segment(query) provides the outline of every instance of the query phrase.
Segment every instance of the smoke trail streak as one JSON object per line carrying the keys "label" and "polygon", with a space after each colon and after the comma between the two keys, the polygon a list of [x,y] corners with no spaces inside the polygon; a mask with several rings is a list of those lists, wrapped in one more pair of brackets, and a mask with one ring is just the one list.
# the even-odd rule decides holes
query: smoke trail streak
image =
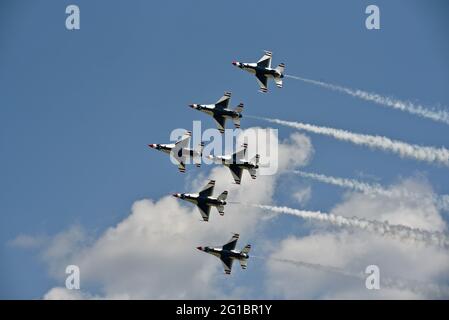
{"label": "smoke trail streak", "polygon": [[[423,199],[425,195],[421,195],[404,189],[399,189],[389,190],[376,183],[371,184],[359,181],[354,179],[350,179],[328,176],[322,174],[312,173],[296,170],[292,172],[306,178],[313,179],[317,181],[358,191],[368,195],[382,195],[391,198],[411,198],[409,199],[419,200]],[[430,198],[437,208],[441,210],[449,211],[449,195],[432,195]]]}
{"label": "smoke trail streak", "polygon": [[385,137],[355,133],[344,130],[307,124],[299,122],[286,121],[282,120],[251,116],[247,116],[245,117],[262,120],[269,122],[322,135],[330,136],[338,140],[350,142],[356,145],[361,145],[394,153],[400,156],[431,163],[439,163],[449,167],[449,150],[444,147],[440,148],[410,144]]}
{"label": "smoke trail streak", "polygon": [[427,245],[436,245],[445,248],[449,248],[449,238],[445,233],[434,231],[429,231],[421,229],[408,227],[403,225],[391,225],[386,221],[384,222],[354,217],[347,217],[336,215],[329,213],[328,214],[317,211],[307,211],[290,208],[256,204],[251,204],[251,206],[277,213],[282,213],[292,215],[306,219],[316,220],[330,223],[330,224],[342,227],[347,227],[360,229],[383,236],[388,236],[396,239],[405,240],[416,242],[421,242]]}
{"label": "smoke trail streak", "polygon": [[285,75],[286,77],[302,81],[307,83],[312,84],[335,91],[347,94],[351,96],[363,99],[380,105],[389,107],[425,118],[442,123],[449,124],[449,112],[445,110],[438,110],[420,105],[416,105],[409,101],[403,101],[393,98],[384,96],[374,93],[364,91],[357,89],[353,89],[341,86],[314,80],[291,75]]}
{"label": "smoke trail streak", "polygon": [[[430,296],[436,298],[445,298],[449,297],[449,289],[448,287],[430,283],[426,283],[405,279],[398,279],[388,278],[384,276],[380,276],[381,288],[385,287],[402,291],[410,291],[427,296]],[[357,273],[355,272],[350,272],[343,269],[331,266],[302,261],[270,257],[267,258],[263,257],[257,257],[251,256],[254,258],[276,261],[277,262],[285,263],[304,268],[342,275],[348,277],[360,280],[364,283],[368,275],[362,272]]]}

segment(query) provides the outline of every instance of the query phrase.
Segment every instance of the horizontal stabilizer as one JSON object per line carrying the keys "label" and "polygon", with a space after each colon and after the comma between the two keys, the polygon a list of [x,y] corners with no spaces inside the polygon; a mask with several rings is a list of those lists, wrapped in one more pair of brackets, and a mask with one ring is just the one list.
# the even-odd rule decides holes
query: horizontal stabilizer
{"label": "horizontal stabilizer", "polygon": [[242,113],[243,112],[244,104],[242,103],[240,103],[235,109],[234,111],[238,113]]}
{"label": "horizontal stabilizer", "polygon": [[250,244],[246,245],[242,250],[242,253],[248,254],[251,248],[251,245]]}
{"label": "horizontal stabilizer", "polygon": [[228,191],[226,191],[222,192],[218,197],[218,200],[226,200],[228,193]]}
{"label": "horizontal stabilizer", "polygon": [[217,205],[217,209],[219,213],[219,214],[223,216],[224,214],[224,207],[223,205],[219,205],[218,207]]}
{"label": "horizontal stabilizer", "polygon": [[282,63],[278,65],[279,66],[275,68],[276,70],[277,71],[281,73],[282,74],[284,73],[285,69],[285,65],[286,64]]}

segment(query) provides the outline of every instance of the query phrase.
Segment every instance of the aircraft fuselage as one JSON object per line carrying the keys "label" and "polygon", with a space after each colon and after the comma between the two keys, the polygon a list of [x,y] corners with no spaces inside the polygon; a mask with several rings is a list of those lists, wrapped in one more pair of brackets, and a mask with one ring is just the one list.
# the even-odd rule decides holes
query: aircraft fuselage
{"label": "aircraft fuselage", "polygon": [[[199,153],[199,152],[195,150],[187,148],[179,148],[177,151],[177,155],[179,158],[190,157],[194,157],[200,154]],[[175,144],[151,144],[150,147],[157,150],[161,151],[167,154],[170,154],[175,147]]]}
{"label": "aircraft fuselage", "polygon": [[238,67],[244,70],[253,74],[257,74],[266,76],[268,78],[283,78],[284,76],[282,73],[277,70],[272,68],[268,68],[260,67],[255,63],[241,63]]}
{"label": "aircraft fuselage", "polygon": [[198,105],[194,105],[194,108],[198,110],[213,116],[223,117],[233,119],[238,118],[242,118],[241,114],[235,111],[228,109],[220,109],[215,107],[215,105],[204,105],[196,104]]}
{"label": "aircraft fuselage", "polygon": [[240,251],[236,250],[225,250],[221,248],[207,247],[205,247],[201,249],[203,251],[210,254],[220,258],[223,257],[228,257],[233,259],[240,260],[248,259],[249,255]]}
{"label": "aircraft fuselage", "polygon": [[258,165],[247,161],[237,160],[232,161],[229,159],[227,159],[221,158],[222,163],[227,166],[229,167],[233,166],[248,170],[251,169],[258,169],[259,167]]}
{"label": "aircraft fuselage", "polygon": [[193,203],[197,205],[200,204],[204,204],[210,206],[222,206],[226,205],[226,201],[225,200],[221,200],[215,197],[205,197],[201,196],[198,194],[193,194],[184,193],[180,194],[173,194],[180,199]]}

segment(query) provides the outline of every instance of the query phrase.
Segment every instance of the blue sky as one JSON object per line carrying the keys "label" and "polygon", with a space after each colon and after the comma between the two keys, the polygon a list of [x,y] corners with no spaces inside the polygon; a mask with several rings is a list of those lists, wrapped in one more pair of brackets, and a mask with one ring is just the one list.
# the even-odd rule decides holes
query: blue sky
{"label": "blue sky", "polygon": [[[443,1],[253,1],[228,1],[221,3],[206,1],[2,1],[0,8],[0,88],[0,220],[0,298],[39,298],[59,281],[51,277],[38,251],[21,249],[8,244],[19,235],[51,236],[74,225],[81,225],[95,235],[120,222],[129,214],[134,201],[144,198],[156,199],[176,191],[182,191],[199,172],[194,170],[182,176],[166,158],[148,148],[147,143],[166,143],[173,128],[191,128],[193,120],[203,120],[203,127],[214,127],[213,120],[188,108],[188,104],[213,102],[225,91],[232,91],[234,105],[241,101],[245,103],[245,113],[340,128],[356,132],[381,135],[417,144],[449,147],[449,127],[295,80],[285,79],[284,88],[279,90],[272,85],[268,95],[259,94],[255,78],[234,68],[230,62],[236,60],[248,62],[257,60],[265,49],[273,51],[273,64],[286,63],[286,73],[362,89],[434,106],[449,106],[449,44],[446,38],[448,5]],[[338,176],[370,179],[387,185],[406,177],[424,175],[438,194],[449,194],[448,171],[446,167],[420,162],[334,140],[328,137],[310,135],[315,153],[305,170]],[[309,184],[314,192],[305,209],[330,211],[341,198],[344,190],[294,177],[278,180],[275,203],[297,206],[286,194],[295,186]],[[65,30],[65,6],[73,3],[79,5],[81,12],[81,29],[76,31]],[[369,31],[364,27],[366,6],[373,3],[381,8],[381,30]],[[275,221],[269,234],[279,238],[291,232],[290,219]],[[242,127],[268,125],[257,120],[243,118]],[[280,126],[280,139],[286,139],[294,130]],[[248,285],[256,284],[259,278],[250,275]]]}

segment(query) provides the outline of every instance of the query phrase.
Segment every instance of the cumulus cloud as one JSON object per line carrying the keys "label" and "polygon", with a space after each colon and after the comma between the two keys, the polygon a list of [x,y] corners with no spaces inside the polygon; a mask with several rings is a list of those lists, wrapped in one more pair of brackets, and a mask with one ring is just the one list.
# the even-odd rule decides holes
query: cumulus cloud
{"label": "cumulus cloud", "polygon": [[[304,237],[291,236],[281,241],[278,251],[273,252],[268,261],[266,287],[271,289],[275,295],[286,298],[357,299],[404,299],[449,298],[448,284],[449,256],[447,250],[433,246],[421,246],[414,243],[398,241],[359,230],[349,230],[318,228],[312,233]],[[447,228],[432,201],[421,202],[408,198],[396,199],[379,195],[371,195],[350,193],[346,195],[345,199],[332,210],[332,214],[350,217],[356,216],[371,220],[387,220],[391,222],[406,225],[412,228],[424,228],[440,232]],[[319,268],[303,268],[287,263],[276,261],[276,259],[289,259],[338,268],[350,274],[361,274],[369,264],[379,266],[381,274],[381,290],[366,290],[364,278],[350,277],[334,272],[326,272]],[[430,186],[420,180],[407,179],[395,187],[416,192],[431,192]]]}
{"label": "cumulus cloud", "polygon": [[[448,298],[448,291],[444,284],[448,284],[449,257],[447,251],[435,246],[426,246],[408,242],[403,242],[358,230],[334,228],[302,222],[307,227],[297,234],[281,236],[281,240],[268,239],[265,235],[269,220],[276,216],[268,216],[255,207],[247,207],[229,203],[222,218],[212,207],[210,222],[204,223],[195,207],[168,196],[157,199],[141,199],[134,203],[127,218],[98,236],[94,236],[80,226],[74,226],[48,240],[42,255],[58,284],[42,296],[46,299],[125,299],[148,298],[161,299],[194,298],[310,298],[333,299],[364,298],[403,299]],[[358,216],[370,220],[387,220],[391,223],[441,232],[446,230],[446,225],[433,201],[428,202],[404,197],[386,197],[381,194],[360,194],[351,192],[329,213],[346,217]],[[207,175],[199,174],[183,191],[195,191],[205,185],[208,179],[216,179],[215,194],[228,189],[230,202],[273,204],[276,183],[282,175],[260,176],[254,182],[245,171],[241,186],[232,184],[233,179],[227,168],[217,166]],[[240,247],[248,243],[253,244],[253,255],[248,272],[254,272],[252,265],[261,265],[262,287],[246,286],[244,280],[246,275],[236,263],[232,277],[224,276],[220,261],[195,249],[198,245],[221,245],[231,236],[231,232],[241,233]],[[296,133],[279,145],[279,173],[307,164],[314,151],[307,136]],[[381,273],[381,290],[366,290],[362,273],[368,265],[379,265]],[[65,267],[69,264],[79,265],[81,273],[81,291],[64,289]],[[423,194],[432,192],[429,183],[416,179],[407,179],[390,189],[399,188]],[[308,267],[279,261],[279,258],[306,262]],[[307,192],[297,188],[296,192],[303,202],[307,196]],[[313,264],[324,266],[314,269]],[[21,243],[33,243],[27,239]],[[344,272],[331,272],[338,269]]]}
{"label": "cumulus cloud", "polygon": [[[237,264],[232,277],[225,277],[220,261],[195,249],[198,245],[220,245],[230,238],[232,232],[241,233],[240,245],[253,242],[257,237],[257,232],[264,224],[255,208],[244,208],[231,204],[227,204],[223,218],[212,208],[209,223],[200,222],[201,217],[196,207],[179,201],[171,196],[167,196],[158,200],[144,199],[134,202],[130,215],[117,225],[108,229],[96,239],[92,239],[78,227],[57,235],[44,253],[44,258],[49,265],[52,272],[62,284],[65,276],[64,271],[67,264],[74,264],[80,267],[82,293],[71,294],[61,287],[52,288],[44,297],[49,299],[86,298],[171,298],[237,298],[247,295],[249,289],[240,286],[238,280],[240,271]],[[209,176],[192,182],[196,187],[204,185],[208,179],[216,179],[215,193],[228,189],[230,201],[271,202],[278,175],[262,176],[253,181],[245,171],[241,186],[231,184],[232,176],[227,168],[217,166],[211,172]],[[292,138],[280,144],[280,153],[295,154],[286,160],[280,156],[279,170],[298,165],[304,165],[311,155],[312,149],[309,139],[302,135],[294,134]],[[89,288],[96,288],[93,294]],[[272,136],[272,141],[276,142],[276,137]]]}

